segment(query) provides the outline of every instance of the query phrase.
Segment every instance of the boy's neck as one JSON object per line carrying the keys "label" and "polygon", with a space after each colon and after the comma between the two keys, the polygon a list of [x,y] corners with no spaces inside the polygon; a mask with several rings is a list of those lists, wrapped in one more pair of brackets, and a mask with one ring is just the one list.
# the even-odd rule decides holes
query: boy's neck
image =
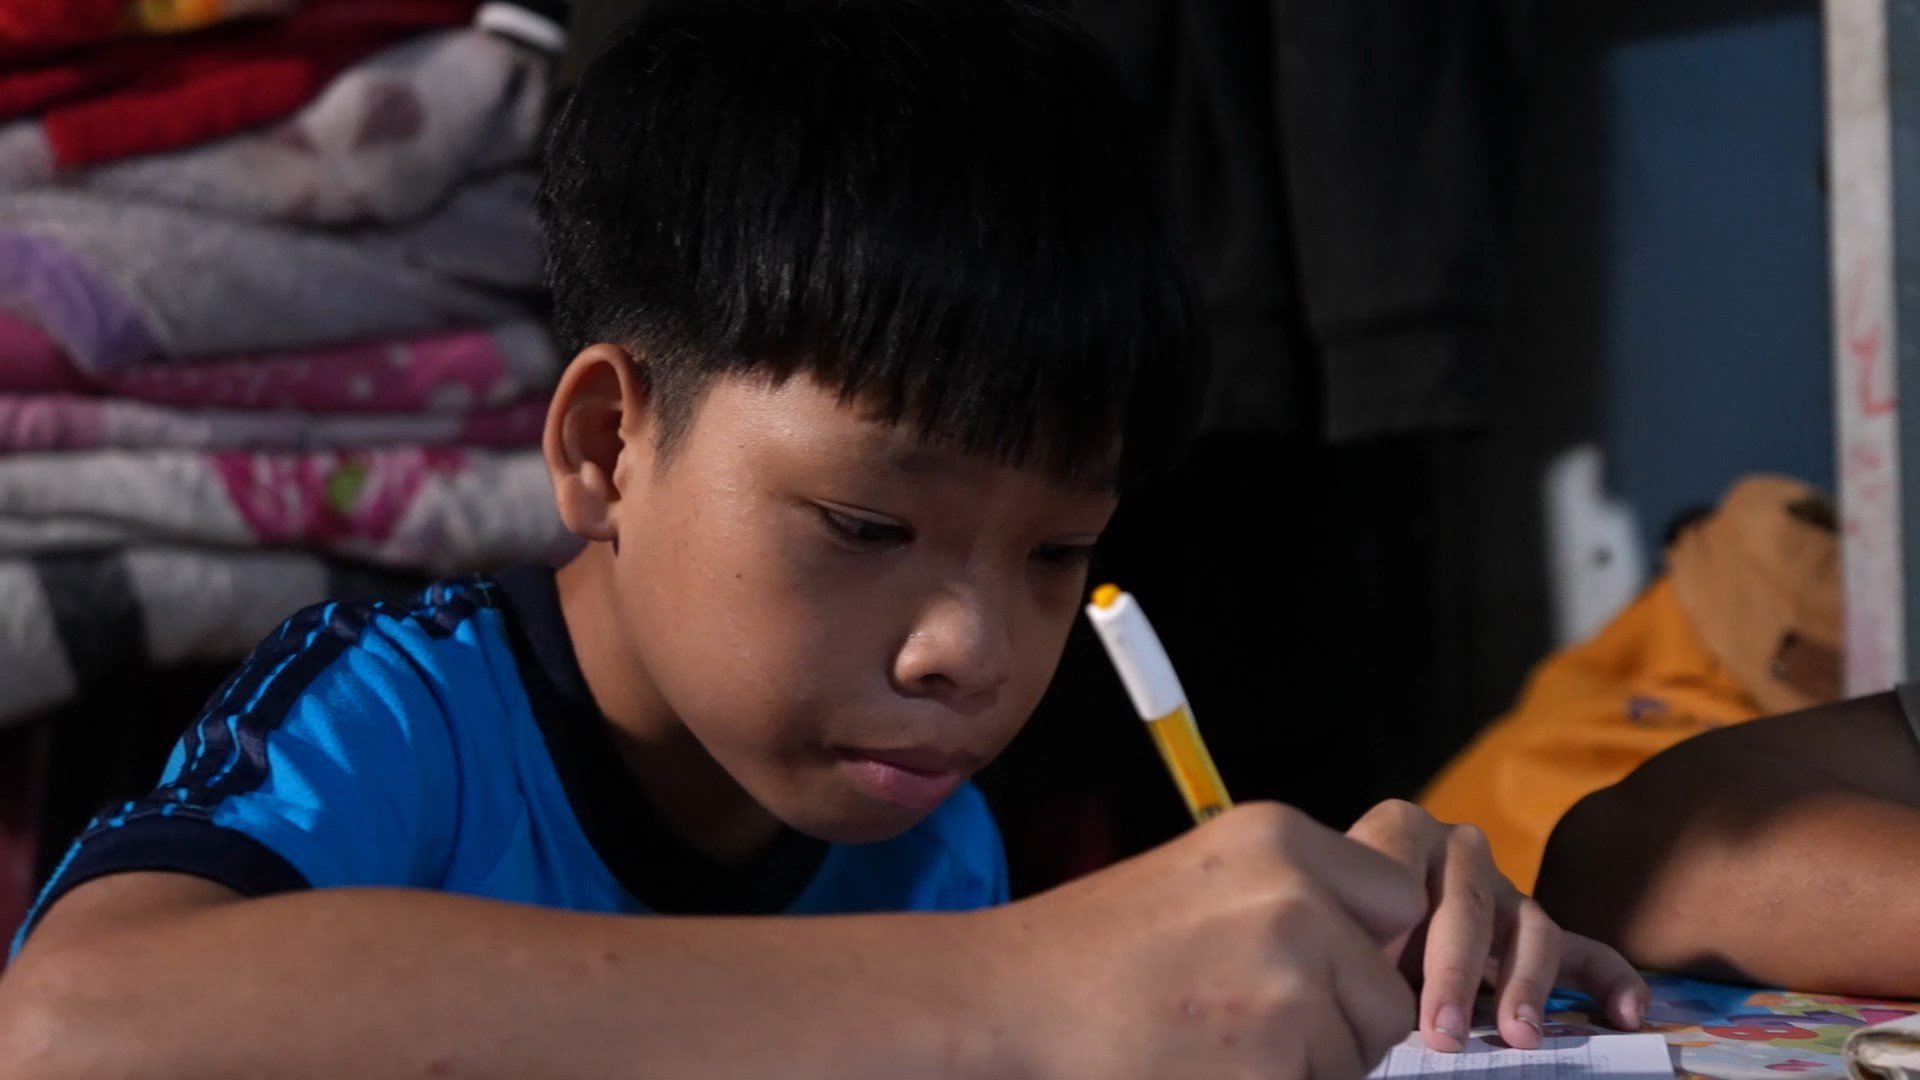
{"label": "boy's neck", "polygon": [[555,574],[560,605],[579,666],[594,701],[616,744],[623,766],[640,787],[667,828],[708,856],[722,863],[743,863],[766,849],[780,833],[782,824],[752,798],[712,757],[660,697],[610,599],[618,593],[610,545],[595,542]]}

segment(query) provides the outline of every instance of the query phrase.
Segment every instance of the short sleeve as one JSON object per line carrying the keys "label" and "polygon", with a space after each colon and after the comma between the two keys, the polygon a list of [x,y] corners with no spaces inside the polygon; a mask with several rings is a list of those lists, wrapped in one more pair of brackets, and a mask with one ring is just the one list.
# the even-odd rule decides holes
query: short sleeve
{"label": "short sleeve", "polygon": [[157,786],[144,797],[107,807],[89,823],[56,870],[15,941],[16,952],[39,915],[61,895],[88,881],[118,872],[159,870],[194,874],[252,897],[310,887],[432,884],[448,857],[457,809],[455,758],[443,708],[423,670],[423,648],[408,640],[408,624],[370,606],[331,604],[304,610],[280,628],[229,678],[173,749]]}

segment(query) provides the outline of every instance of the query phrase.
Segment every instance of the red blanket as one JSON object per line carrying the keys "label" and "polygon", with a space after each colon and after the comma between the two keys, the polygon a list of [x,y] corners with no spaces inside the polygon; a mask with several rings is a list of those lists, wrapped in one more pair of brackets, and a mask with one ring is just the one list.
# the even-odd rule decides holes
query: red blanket
{"label": "red blanket", "polygon": [[314,97],[333,76],[355,61],[410,34],[466,22],[472,16],[475,0],[309,0],[286,19],[237,23],[178,37],[130,39],[65,54],[39,63],[6,63],[9,46],[0,39],[0,87],[0,119],[40,113],[58,166],[80,166],[197,144],[287,115]]}

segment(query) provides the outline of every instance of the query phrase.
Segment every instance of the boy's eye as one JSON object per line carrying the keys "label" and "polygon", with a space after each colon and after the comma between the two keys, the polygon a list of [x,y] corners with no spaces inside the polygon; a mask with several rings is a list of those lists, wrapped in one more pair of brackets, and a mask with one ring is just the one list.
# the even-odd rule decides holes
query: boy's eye
{"label": "boy's eye", "polygon": [[1070,544],[1043,544],[1034,549],[1033,558],[1047,569],[1074,570],[1086,565],[1089,561],[1093,549],[1092,545]]}
{"label": "boy's eye", "polygon": [[818,507],[822,518],[829,528],[844,541],[863,547],[887,547],[907,543],[912,537],[911,530],[904,525],[873,520],[825,507]]}

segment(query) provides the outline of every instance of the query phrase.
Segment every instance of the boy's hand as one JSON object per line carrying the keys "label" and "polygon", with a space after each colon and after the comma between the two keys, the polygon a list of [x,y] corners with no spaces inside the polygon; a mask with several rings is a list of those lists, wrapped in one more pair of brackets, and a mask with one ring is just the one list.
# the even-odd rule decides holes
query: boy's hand
{"label": "boy's hand", "polygon": [[1405,971],[1421,983],[1419,1027],[1428,1046],[1437,1050],[1460,1050],[1468,1031],[1475,999],[1484,980],[1497,986],[1497,1023],[1503,1039],[1516,1048],[1533,1048],[1541,1043],[1544,1002],[1557,984],[1582,990],[1604,1004],[1611,1019],[1625,1030],[1637,1029],[1645,1015],[1649,991],[1644,981],[1615,950],[1587,938],[1562,931],[1533,899],[1522,895],[1495,867],[1485,835],[1476,827],[1444,824],[1410,802],[1390,801],[1373,808],[1346,835],[1398,861],[1426,885],[1431,915],[1407,937],[1391,943]]}
{"label": "boy's hand", "polygon": [[1099,1078],[1261,1077],[1276,1080],[1357,1080],[1414,1027],[1415,1002],[1407,981],[1389,959],[1385,945],[1410,933],[1427,915],[1427,895],[1422,880],[1399,864],[1283,806],[1255,803],[1236,808],[1161,848],[1043,895],[986,914],[1005,935],[990,952],[1013,961],[996,975],[1011,1044],[1025,1051],[1009,1067],[1023,1075]]}

